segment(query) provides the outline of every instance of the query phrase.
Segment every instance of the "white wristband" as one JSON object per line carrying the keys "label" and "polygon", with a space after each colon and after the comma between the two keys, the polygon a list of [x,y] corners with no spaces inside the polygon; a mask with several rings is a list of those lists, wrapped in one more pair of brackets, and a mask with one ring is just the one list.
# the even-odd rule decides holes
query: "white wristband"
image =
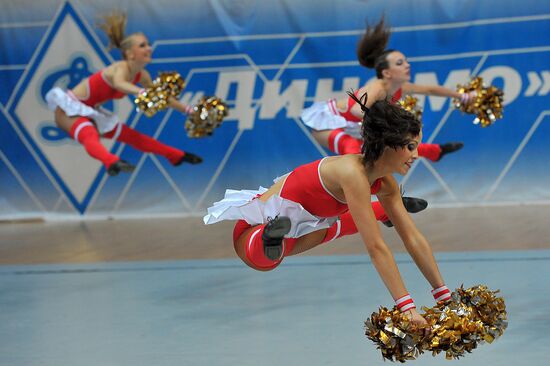
{"label": "white wristband", "polygon": [[431,292],[436,302],[449,300],[451,297],[451,293],[447,286],[443,285],[439,287],[432,290]]}
{"label": "white wristband", "polygon": [[395,301],[397,307],[399,311],[404,312],[412,309],[416,307],[413,300],[409,294],[407,294],[396,300]]}

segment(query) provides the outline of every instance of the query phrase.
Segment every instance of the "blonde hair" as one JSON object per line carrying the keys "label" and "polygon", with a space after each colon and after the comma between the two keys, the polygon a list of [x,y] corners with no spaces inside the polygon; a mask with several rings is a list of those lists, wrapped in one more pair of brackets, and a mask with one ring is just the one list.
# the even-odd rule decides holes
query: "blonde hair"
{"label": "blonde hair", "polygon": [[101,16],[101,22],[97,26],[106,33],[109,39],[109,49],[114,48],[120,49],[124,59],[126,59],[126,51],[130,49],[132,45],[132,36],[136,34],[142,34],[140,33],[135,33],[125,36],[125,30],[127,22],[127,17],[126,13],[114,9],[111,13]]}

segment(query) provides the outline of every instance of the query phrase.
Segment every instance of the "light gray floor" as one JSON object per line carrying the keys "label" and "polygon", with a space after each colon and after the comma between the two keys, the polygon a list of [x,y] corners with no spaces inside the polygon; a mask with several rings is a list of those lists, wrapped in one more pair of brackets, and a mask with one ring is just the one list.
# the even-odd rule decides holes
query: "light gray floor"
{"label": "light gray floor", "polygon": [[[0,365],[20,366],[199,365],[271,366],[290,365],[383,365],[380,354],[364,335],[363,322],[379,305],[390,305],[391,299],[365,254],[349,256],[308,256],[287,258],[280,268],[270,273],[254,272],[235,259],[40,265],[0,265]],[[414,365],[458,364],[465,365],[550,365],[550,323],[549,306],[550,250],[541,250],[440,253],[436,256],[449,286],[485,284],[494,289],[500,289],[506,300],[509,316],[509,329],[495,343],[483,345],[459,361],[447,362],[441,354],[436,359],[425,353]],[[432,305],[430,289],[406,255],[398,253],[396,257],[409,290],[418,304]]]}

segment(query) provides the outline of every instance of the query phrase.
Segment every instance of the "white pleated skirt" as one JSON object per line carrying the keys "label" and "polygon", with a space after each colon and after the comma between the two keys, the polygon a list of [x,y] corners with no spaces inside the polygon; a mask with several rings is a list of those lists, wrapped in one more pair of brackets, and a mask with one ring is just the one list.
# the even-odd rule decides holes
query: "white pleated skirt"
{"label": "white pleated skirt", "polygon": [[274,195],[265,202],[260,201],[257,197],[268,190],[265,188],[261,187],[257,190],[226,190],[224,198],[220,201],[215,203],[207,210],[207,214],[203,219],[205,224],[212,224],[224,220],[245,220],[249,225],[265,224],[271,219],[279,215],[289,217],[291,221],[291,230],[285,237],[292,238],[296,238],[318,230],[328,228],[338,219],[337,217],[323,218],[318,217],[310,213],[300,204],[290,200],[283,198],[278,195]]}
{"label": "white pleated skirt", "polygon": [[317,102],[308,108],[304,109],[300,117],[305,125],[315,130],[332,130],[340,128],[344,129],[346,134],[350,135],[355,138],[359,139],[363,138],[361,132],[362,127],[361,123],[353,122],[347,120],[338,113],[336,107],[336,101],[333,99],[325,102]]}
{"label": "white pleated skirt", "polygon": [[302,111],[300,117],[305,125],[315,130],[331,130],[345,127],[347,124],[347,120],[337,113],[336,109],[335,100],[332,99],[324,102],[317,102]]}
{"label": "white pleated skirt", "polygon": [[103,109],[93,108],[83,103],[65,91],[58,87],[55,87],[46,94],[46,100],[48,104],[48,108],[53,111],[58,107],[62,109],[69,117],[78,116],[88,117],[94,121],[100,134],[103,134],[112,131],[118,123],[118,117]]}

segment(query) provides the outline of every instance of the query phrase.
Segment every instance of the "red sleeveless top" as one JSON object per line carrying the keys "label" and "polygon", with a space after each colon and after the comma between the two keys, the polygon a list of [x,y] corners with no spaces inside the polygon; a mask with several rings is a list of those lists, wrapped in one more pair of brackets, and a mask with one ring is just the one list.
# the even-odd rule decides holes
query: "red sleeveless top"
{"label": "red sleeveless top", "polygon": [[[320,172],[320,166],[323,160],[321,159],[316,161],[300,166],[293,170],[287,178],[281,191],[280,196],[301,204],[307,211],[316,216],[321,217],[336,217],[348,211],[348,207],[347,203],[339,200],[330,193],[325,187],[321,179]],[[376,194],[381,188],[382,179],[377,179],[371,186],[371,194]]]}
{"label": "red sleeveless top", "polygon": [[[127,95],[125,93],[121,92],[114,88],[104,79],[103,74],[103,69],[91,75],[88,79],[88,98],[80,101],[85,104],[92,107],[99,105],[109,100],[119,99]],[[138,72],[134,78],[131,82],[134,85],[139,81],[141,76],[141,72]]]}

